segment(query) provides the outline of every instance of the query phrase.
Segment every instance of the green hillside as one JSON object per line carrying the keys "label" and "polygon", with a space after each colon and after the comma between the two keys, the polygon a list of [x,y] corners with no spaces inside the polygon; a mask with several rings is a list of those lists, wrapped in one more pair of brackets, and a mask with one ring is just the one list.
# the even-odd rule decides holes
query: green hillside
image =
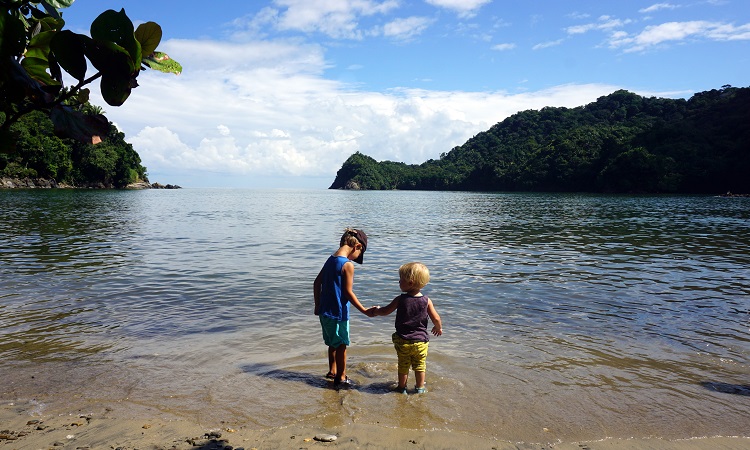
{"label": "green hillside", "polygon": [[600,98],[596,102],[577,108],[550,107],[519,112],[445,153],[440,158],[415,165],[386,161],[380,162],[360,153],[354,154],[342,165],[330,189],[388,190],[392,189],[502,191],[657,193],[701,193],[750,192],[750,89],[725,86],[720,89],[697,93],[688,100],[644,97],[622,90]]}
{"label": "green hillside", "polygon": [[[109,122],[109,130],[106,136],[102,136],[102,142],[95,145],[56,136],[53,123],[45,112],[35,111],[25,115],[10,128],[15,138],[15,149],[9,153],[0,152],[0,176],[12,179],[35,179],[54,180],[56,183],[79,187],[96,187],[121,188],[136,182],[147,181],[146,168],[142,166],[140,156],[124,139],[125,135]],[[92,107],[96,113],[98,108]]]}

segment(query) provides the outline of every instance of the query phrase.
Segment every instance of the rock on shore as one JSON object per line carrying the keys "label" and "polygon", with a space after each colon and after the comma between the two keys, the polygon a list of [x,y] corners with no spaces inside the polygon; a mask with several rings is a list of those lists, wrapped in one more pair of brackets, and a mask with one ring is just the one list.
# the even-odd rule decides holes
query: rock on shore
{"label": "rock on shore", "polygon": [[41,188],[57,188],[62,187],[54,180],[25,178],[21,179],[2,177],[4,178],[0,178],[0,188],[10,189]]}
{"label": "rock on shore", "polygon": [[132,183],[125,187],[128,189],[181,189],[181,186],[169,184],[163,185],[157,182],[153,183],[146,182],[142,182]]}

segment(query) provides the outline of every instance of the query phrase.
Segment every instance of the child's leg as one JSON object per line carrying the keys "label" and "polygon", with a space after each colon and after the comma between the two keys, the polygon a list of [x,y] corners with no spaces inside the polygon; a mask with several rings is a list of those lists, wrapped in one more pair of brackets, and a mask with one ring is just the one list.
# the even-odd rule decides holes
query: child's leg
{"label": "child's leg", "polygon": [[329,373],[335,376],[337,372],[336,373],[337,368],[336,361],[336,348],[329,345],[328,350]]}
{"label": "child's leg", "polygon": [[400,373],[399,371],[398,376],[398,388],[401,389],[405,388],[408,380],[408,372],[406,373]]}
{"label": "child's leg", "polygon": [[339,384],[341,380],[346,378],[346,348],[349,343],[349,321],[337,321],[320,315],[320,320],[323,331],[324,340],[328,348],[329,374],[334,376],[334,383]]}
{"label": "child's leg", "polygon": [[423,371],[415,371],[416,388],[419,388],[424,387],[425,381],[425,374],[427,374]]}
{"label": "child's leg", "polygon": [[420,342],[414,344],[414,352],[412,362],[412,367],[415,373],[416,388],[422,388],[424,387],[426,371],[426,359],[428,351],[428,342]]}
{"label": "child's leg", "polygon": [[392,336],[392,340],[397,354],[398,363],[398,367],[397,371],[398,375],[398,389],[400,390],[405,388],[407,383],[410,366],[410,354],[408,346],[408,341],[404,340],[394,333]]}
{"label": "child's leg", "polygon": [[346,379],[346,351],[347,347],[345,344],[341,344],[340,346],[336,348],[334,352],[335,358],[335,365],[336,369],[335,376],[335,382],[339,381]]}

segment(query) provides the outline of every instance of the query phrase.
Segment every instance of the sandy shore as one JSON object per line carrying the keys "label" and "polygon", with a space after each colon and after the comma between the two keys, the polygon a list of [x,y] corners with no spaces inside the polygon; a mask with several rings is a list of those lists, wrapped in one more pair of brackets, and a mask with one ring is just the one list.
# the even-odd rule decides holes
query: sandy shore
{"label": "sandy shore", "polygon": [[[593,442],[556,442],[531,444],[507,442],[453,432],[399,429],[352,423],[326,429],[304,424],[268,429],[247,429],[241,426],[221,426],[210,428],[182,419],[126,419],[114,417],[108,408],[94,413],[49,415],[31,414],[11,402],[0,406],[0,448],[17,449],[109,449],[126,450],[137,449],[222,450],[335,448],[348,449],[498,449],[538,450],[547,449],[574,450],[685,450],[750,449],[750,437],[705,437],[670,441],[659,439],[610,440],[606,439]],[[333,436],[335,440],[327,442]]]}

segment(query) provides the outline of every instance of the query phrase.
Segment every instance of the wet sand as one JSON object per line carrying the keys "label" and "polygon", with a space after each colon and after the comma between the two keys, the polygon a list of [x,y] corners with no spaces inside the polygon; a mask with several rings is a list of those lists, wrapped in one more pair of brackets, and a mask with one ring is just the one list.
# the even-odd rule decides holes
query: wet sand
{"label": "wet sand", "polygon": [[[262,429],[247,428],[237,424],[201,424],[177,417],[170,418],[146,412],[140,413],[142,418],[124,418],[122,413],[132,409],[130,405],[111,407],[100,405],[98,411],[83,413],[34,413],[32,404],[18,404],[11,402],[0,405],[0,448],[19,449],[69,449],[84,450],[104,448],[121,450],[140,449],[219,450],[336,448],[347,449],[457,449],[538,450],[549,449],[572,450],[685,450],[750,449],[750,437],[700,437],[678,440],[650,439],[606,439],[589,442],[516,443],[456,432],[392,428],[375,425],[351,423],[326,428],[315,423],[297,423],[282,427]],[[332,436],[336,439],[326,443]]]}

